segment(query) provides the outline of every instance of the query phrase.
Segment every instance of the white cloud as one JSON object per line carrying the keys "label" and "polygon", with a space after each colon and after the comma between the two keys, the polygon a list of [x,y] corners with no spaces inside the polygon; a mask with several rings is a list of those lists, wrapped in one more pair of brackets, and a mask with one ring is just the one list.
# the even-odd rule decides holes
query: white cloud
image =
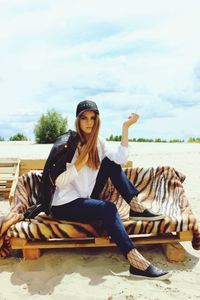
{"label": "white cloud", "polygon": [[[121,123],[128,113],[136,109],[141,115],[140,122],[136,125],[138,135],[147,136],[151,132],[156,136],[184,136],[193,134],[200,135],[199,128],[198,114],[199,84],[200,42],[198,38],[200,3],[196,0],[188,1],[170,0],[164,1],[154,0],[148,1],[144,0],[94,1],[50,1],[0,0],[1,9],[0,16],[0,25],[3,29],[0,33],[0,89],[2,106],[0,111],[1,123],[0,135],[8,136],[12,132],[23,127],[24,113],[28,115],[27,119],[28,131],[32,130],[34,121],[33,116],[37,119],[41,113],[53,108],[68,116],[70,126],[73,125],[74,112],[77,101],[87,98],[91,98],[98,102],[102,112],[103,123],[102,128],[102,135],[106,136],[112,133],[119,134]],[[181,117],[184,113],[186,105],[190,110],[188,117],[188,127],[182,130]],[[9,121],[13,124],[9,132],[5,129]],[[6,118],[9,111],[11,116]]]}
{"label": "white cloud", "polygon": [[140,128],[137,127],[137,130],[131,131],[133,132],[133,136],[138,137],[142,136],[146,138],[155,138],[159,137],[163,139],[170,139],[174,138],[179,139],[183,139],[187,140],[190,137],[200,137],[199,127],[199,123],[200,105],[194,108],[192,107],[185,109],[179,109],[173,110],[174,116],[170,118],[162,118],[146,119],[142,124],[138,124]]}

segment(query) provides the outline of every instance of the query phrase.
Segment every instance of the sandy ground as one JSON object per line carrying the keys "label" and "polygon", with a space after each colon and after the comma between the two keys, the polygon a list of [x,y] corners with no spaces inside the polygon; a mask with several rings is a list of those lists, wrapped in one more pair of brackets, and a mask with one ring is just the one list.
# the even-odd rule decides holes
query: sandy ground
{"label": "sandy ground", "polygon": [[[158,266],[169,270],[173,270],[173,274],[171,280],[166,282],[145,280],[134,280],[128,276],[128,263],[120,253],[117,248],[91,249],[44,250],[40,258],[34,261],[24,261],[19,251],[13,251],[10,257],[5,259],[0,259],[0,300],[16,300],[24,298],[29,299],[105,299],[109,300],[120,299],[200,299],[200,264],[199,260],[200,256],[200,252],[194,250],[188,241],[182,244],[186,250],[186,260],[182,263],[168,263],[159,246],[143,246],[139,248],[141,252],[145,257]],[[146,167],[162,165],[169,165],[174,167],[186,175],[186,179],[184,184],[186,192],[197,218],[200,222],[200,144],[176,144],[130,143],[130,148],[129,159],[133,160],[134,166],[141,166]],[[0,158],[12,157],[29,158],[46,158],[52,145],[37,145],[31,142],[0,142]],[[9,209],[7,201],[0,200],[0,215],[5,214]]]}

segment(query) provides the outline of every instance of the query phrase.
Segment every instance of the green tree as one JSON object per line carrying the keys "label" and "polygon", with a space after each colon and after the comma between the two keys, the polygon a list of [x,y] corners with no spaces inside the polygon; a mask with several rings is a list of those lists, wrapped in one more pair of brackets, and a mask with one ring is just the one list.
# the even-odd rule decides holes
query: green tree
{"label": "green tree", "polygon": [[143,138],[139,138],[138,137],[137,142],[145,142],[145,139]]}
{"label": "green tree", "polygon": [[159,142],[157,143],[161,142],[161,139],[160,138],[156,138],[155,141],[155,142]]}
{"label": "green tree", "polygon": [[121,141],[122,136],[120,135],[118,136],[117,134],[113,139],[113,141]]}
{"label": "green tree", "polygon": [[191,137],[188,139],[188,143],[200,143],[200,138],[195,138]]}
{"label": "green tree", "polygon": [[29,139],[22,133],[17,133],[16,135],[12,136],[11,136],[9,140],[12,141],[26,141]]}
{"label": "green tree", "polygon": [[136,138],[128,138],[128,141],[131,142],[137,142]]}
{"label": "green tree", "polygon": [[62,115],[54,110],[51,110],[46,113],[48,114],[42,114],[37,123],[35,126],[34,130],[35,138],[37,143],[54,143],[57,137],[67,131],[67,118],[63,118]]}
{"label": "green tree", "polygon": [[172,139],[168,142],[173,143],[183,143],[185,141],[183,140],[176,139]]}
{"label": "green tree", "polygon": [[114,141],[114,138],[112,133],[108,138],[105,139],[108,141]]}
{"label": "green tree", "polygon": [[0,136],[0,141],[4,141],[5,140],[4,137]]}

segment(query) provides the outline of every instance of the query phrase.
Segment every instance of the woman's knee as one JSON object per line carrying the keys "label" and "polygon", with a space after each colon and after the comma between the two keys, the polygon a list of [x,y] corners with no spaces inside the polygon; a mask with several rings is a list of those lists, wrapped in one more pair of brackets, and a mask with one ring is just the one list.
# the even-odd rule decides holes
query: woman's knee
{"label": "woman's knee", "polygon": [[114,215],[118,212],[117,209],[116,205],[112,202],[106,201],[105,204],[104,209],[105,213],[109,216],[113,216]]}

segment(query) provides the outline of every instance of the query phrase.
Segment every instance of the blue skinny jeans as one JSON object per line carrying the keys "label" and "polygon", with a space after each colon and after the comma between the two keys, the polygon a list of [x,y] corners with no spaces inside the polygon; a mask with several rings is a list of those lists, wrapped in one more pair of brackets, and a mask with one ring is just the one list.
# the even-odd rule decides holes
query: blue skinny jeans
{"label": "blue skinny jeans", "polygon": [[101,220],[104,228],[111,237],[126,258],[128,253],[135,248],[134,244],[129,237],[126,231],[117,209],[114,203],[100,199],[98,198],[109,176],[113,184],[120,194],[125,200],[128,204],[134,196],[138,195],[138,191],[129,180],[123,171],[120,165],[113,162],[106,157],[102,161],[97,177],[95,185],[90,198],[78,198],[73,201],[63,205],[56,206],[52,206],[51,210],[52,216],[58,219],[68,220],[82,222],[88,222],[97,220]]}

